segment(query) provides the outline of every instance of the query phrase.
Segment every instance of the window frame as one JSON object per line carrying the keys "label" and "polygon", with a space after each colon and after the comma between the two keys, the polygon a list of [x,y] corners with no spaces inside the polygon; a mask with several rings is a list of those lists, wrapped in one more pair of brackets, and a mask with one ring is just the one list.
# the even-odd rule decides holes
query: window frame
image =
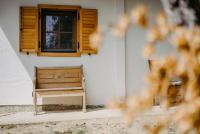
{"label": "window frame", "polygon": [[[38,51],[38,56],[42,56],[57,57],[80,57],[81,55],[79,48],[80,36],[80,27],[79,14],[81,7],[82,6],[76,6],[56,5],[40,4],[38,5],[39,17],[39,21],[38,19],[39,27],[38,33],[39,37],[39,42],[38,46],[39,44]],[[42,34],[42,30],[41,26],[42,28],[41,13],[42,9],[54,10],[65,11],[77,11],[77,33],[76,31],[77,37],[77,51],[73,53],[61,52],[55,53],[57,52],[42,52],[42,46],[41,48],[42,42],[42,37],[41,32]]]}

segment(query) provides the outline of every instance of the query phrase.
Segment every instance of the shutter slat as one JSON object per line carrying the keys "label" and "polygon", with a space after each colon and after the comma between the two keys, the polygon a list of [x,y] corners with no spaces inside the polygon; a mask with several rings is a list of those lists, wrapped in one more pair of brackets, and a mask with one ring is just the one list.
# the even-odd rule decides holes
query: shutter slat
{"label": "shutter slat", "polygon": [[21,7],[21,20],[20,37],[20,51],[23,52],[37,52],[38,44],[38,8],[36,7]]}
{"label": "shutter slat", "polygon": [[88,53],[92,54],[97,53],[97,50],[95,50],[90,47],[90,43],[89,39],[91,34],[96,31],[97,27],[98,17],[97,10],[95,9],[81,9],[80,12],[80,49],[81,53]]}
{"label": "shutter slat", "polygon": [[92,15],[91,17],[87,17],[83,18],[83,21],[85,21],[88,22],[86,21],[96,22],[96,19],[94,18],[92,18]]}

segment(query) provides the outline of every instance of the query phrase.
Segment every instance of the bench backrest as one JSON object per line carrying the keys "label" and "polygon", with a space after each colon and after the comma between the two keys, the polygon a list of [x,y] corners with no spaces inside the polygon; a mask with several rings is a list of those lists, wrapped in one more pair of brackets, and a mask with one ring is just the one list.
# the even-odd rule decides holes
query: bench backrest
{"label": "bench backrest", "polygon": [[82,85],[83,67],[81,66],[75,66],[73,67],[43,67],[41,68],[35,67],[36,85],[36,89],[40,89],[57,88],[76,87],[81,87]]}

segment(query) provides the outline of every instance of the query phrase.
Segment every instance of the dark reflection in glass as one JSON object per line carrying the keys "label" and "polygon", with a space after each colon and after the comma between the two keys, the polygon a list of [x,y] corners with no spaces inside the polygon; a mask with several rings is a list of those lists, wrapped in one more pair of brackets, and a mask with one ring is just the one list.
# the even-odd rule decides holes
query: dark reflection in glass
{"label": "dark reflection in glass", "polygon": [[73,49],[72,46],[72,34],[66,33],[62,33],[61,36],[61,48]]}
{"label": "dark reflection in glass", "polygon": [[77,41],[76,37],[77,31],[77,12],[75,11],[67,11],[49,10],[46,9],[42,10],[42,34],[42,51],[45,52],[76,52],[76,47]]}
{"label": "dark reflection in glass", "polygon": [[73,26],[73,20],[71,19],[74,19],[70,16],[61,16],[60,19],[60,25],[61,31],[66,32],[72,32]]}

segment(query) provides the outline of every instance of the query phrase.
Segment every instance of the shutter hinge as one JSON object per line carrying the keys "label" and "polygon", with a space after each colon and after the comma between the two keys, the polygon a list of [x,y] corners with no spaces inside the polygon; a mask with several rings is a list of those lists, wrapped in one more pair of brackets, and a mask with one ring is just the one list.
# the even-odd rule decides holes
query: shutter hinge
{"label": "shutter hinge", "polygon": [[22,28],[22,19],[23,13],[22,14],[23,10],[23,9],[24,8],[20,7],[20,11],[21,9],[20,14],[20,31],[24,30]]}
{"label": "shutter hinge", "polygon": [[41,48],[41,45],[39,40],[38,45],[39,43],[39,48]]}
{"label": "shutter hinge", "polygon": [[80,47],[79,41],[78,44],[78,51]]}
{"label": "shutter hinge", "polygon": [[78,13],[78,20],[80,20],[80,13]]}
{"label": "shutter hinge", "polygon": [[39,14],[39,19],[41,19],[41,12],[39,10],[38,16]]}

